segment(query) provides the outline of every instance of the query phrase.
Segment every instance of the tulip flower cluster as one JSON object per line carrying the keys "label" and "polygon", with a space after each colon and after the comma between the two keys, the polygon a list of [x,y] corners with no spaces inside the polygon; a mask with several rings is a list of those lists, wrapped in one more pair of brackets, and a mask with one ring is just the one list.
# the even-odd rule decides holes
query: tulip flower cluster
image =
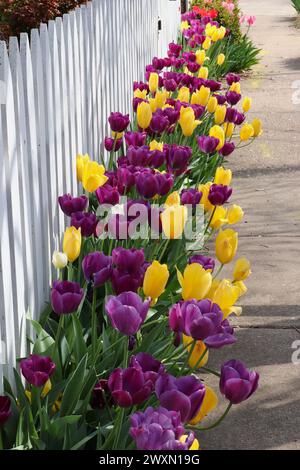
{"label": "tulip flower cluster", "polygon": [[[42,314],[40,322],[31,321],[35,333],[32,354],[19,363],[24,383],[17,374],[17,395],[14,399],[10,388],[0,400],[0,428],[5,446],[40,449],[126,449],[134,447],[141,450],[198,450],[200,445],[196,437],[199,425],[213,409],[220,407],[218,424],[231,408],[249,398],[257,389],[259,376],[236,359],[222,364],[219,372],[205,367],[214,349],[227,348],[237,340],[231,321],[231,314],[240,315],[239,298],[248,291],[244,282],[252,272],[249,261],[243,257],[237,258],[238,232],[232,227],[243,219],[243,208],[230,202],[233,191],[231,170],[225,168],[226,159],[234,150],[250,143],[261,134],[261,122],[257,118],[250,122],[247,114],[251,106],[251,98],[242,98],[240,77],[232,72],[219,79],[215,72],[226,59],[226,51],[223,47],[224,37],[230,33],[217,20],[213,9],[208,16],[194,10],[183,15],[179,43],[171,42],[166,58],[155,57],[146,68],[145,81],[133,83],[133,118],[115,111],[107,118],[112,133],[105,137],[101,164],[86,155],[77,155],[77,178],[82,187],[82,195],[61,195],[57,202],[67,221],[61,248],[53,253],[53,264],[57,274],[52,282],[49,305]],[[219,393],[203,381],[202,370],[219,377]],[[186,229],[189,222],[196,227],[196,239],[190,239]],[[222,277],[223,266],[232,262],[231,276]],[[10,434],[19,421],[16,441]],[[6,424],[14,414],[10,428],[6,433]],[[207,253],[208,240],[215,252]]]}

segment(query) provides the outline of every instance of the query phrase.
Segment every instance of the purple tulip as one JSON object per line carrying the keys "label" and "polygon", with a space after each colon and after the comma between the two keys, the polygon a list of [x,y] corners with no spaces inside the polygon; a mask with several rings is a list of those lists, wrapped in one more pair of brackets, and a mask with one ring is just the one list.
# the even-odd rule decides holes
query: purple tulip
{"label": "purple tulip", "polygon": [[127,155],[128,161],[130,165],[145,167],[149,166],[149,162],[150,158],[149,153],[149,146],[145,145],[139,147],[129,146],[127,150]]}
{"label": "purple tulip", "polygon": [[75,212],[79,212],[83,211],[87,208],[88,204],[88,198],[84,195],[83,195],[79,197],[73,197],[69,194],[65,194],[65,195],[59,197],[58,200],[61,209],[65,215],[70,216]]}
{"label": "purple tulip", "polygon": [[193,104],[189,106],[194,110],[195,118],[197,119],[201,118],[201,117],[205,110],[205,107],[201,105]]}
{"label": "purple tulip", "polygon": [[195,438],[193,432],[189,433],[185,443],[180,442],[179,438],[186,433],[181,423],[180,413],[175,411],[170,411],[162,407],[155,409],[149,406],[144,412],[139,411],[130,416],[130,435],[135,441],[137,450],[157,450],[161,451],[182,450],[189,450]]}
{"label": "purple tulip", "polygon": [[159,375],[156,381],[155,388],[156,395],[160,402],[160,405],[169,410],[180,412],[182,422],[188,422],[194,418],[198,412],[204,399],[205,391],[205,387],[203,383],[193,375],[185,376],[177,378],[167,373],[164,373]]}
{"label": "purple tulip", "polygon": [[166,155],[167,165],[168,171],[174,173],[177,177],[183,173],[187,170],[188,164],[192,154],[192,150],[191,147],[185,146],[179,146],[175,144],[166,146]]}
{"label": "purple tulip", "polygon": [[98,223],[97,217],[94,213],[84,212],[77,212],[72,214],[71,219],[71,226],[74,226],[76,229],[81,228],[81,233],[83,237],[88,237],[95,233],[96,227]]}
{"label": "purple tulip", "polygon": [[236,339],[233,335],[233,331],[228,322],[223,323],[223,314],[219,306],[208,299],[198,301],[192,300],[178,303],[171,308],[169,314],[169,324],[171,329],[176,332],[180,332],[192,337],[195,340],[203,340],[208,347],[219,348],[225,345],[234,343]]}
{"label": "purple tulip", "polygon": [[200,65],[198,63],[194,62],[190,62],[192,61],[188,62],[187,63],[187,67],[190,72],[195,73],[200,69]]}
{"label": "purple tulip", "polygon": [[108,380],[104,379],[100,379],[96,384],[94,387],[92,394],[91,403],[92,408],[97,409],[103,409],[107,406],[107,402],[110,406],[111,404],[111,399],[107,398],[106,395],[109,391],[108,386]]}
{"label": "purple tulip", "polygon": [[149,354],[143,352],[139,352],[136,356],[132,356],[130,362],[130,366],[139,368],[143,371],[145,378],[151,380],[154,385],[156,381],[159,374],[164,372],[165,369],[161,362],[157,360]]}
{"label": "purple tulip", "polygon": [[226,110],[226,114],[225,119],[226,122],[235,123],[236,121],[237,116],[238,112],[236,108],[230,107],[229,106]]}
{"label": "purple tulip", "polygon": [[140,91],[147,90],[148,93],[149,91],[148,83],[142,82],[143,81],[138,82],[134,81],[133,84],[133,91],[137,90],[138,88]]}
{"label": "purple tulip", "polygon": [[198,190],[194,188],[189,188],[191,189],[183,189],[180,196],[181,200],[181,204],[186,205],[192,205],[193,209],[199,204],[202,197],[202,193],[198,191]]}
{"label": "purple tulip", "polygon": [[169,193],[169,192],[173,186],[174,182],[173,176],[167,173],[159,173],[159,172],[155,175],[158,182],[158,193],[160,196],[164,196]]}
{"label": "purple tulip", "polygon": [[147,379],[140,368],[133,367],[129,367],[125,369],[117,368],[111,374],[108,381],[108,386],[115,403],[119,406],[125,408],[140,404],[147,400],[153,391],[153,384],[151,380]]}
{"label": "purple tulip", "polygon": [[157,178],[155,173],[148,170],[146,170],[139,173],[138,174],[136,178],[136,187],[139,194],[147,199],[153,198],[154,196],[158,194],[159,190],[159,183],[158,178]]}
{"label": "purple tulip", "polygon": [[122,271],[116,268],[113,271],[111,280],[113,289],[116,294],[120,294],[123,292],[129,291],[136,292],[143,284],[145,274],[145,270],[142,266],[137,272],[133,273],[129,273],[125,271]]}
{"label": "purple tulip", "polygon": [[113,327],[123,334],[128,336],[136,334],[140,328],[146,317],[150,306],[150,300],[143,302],[139,296],[134,292],[123,292],[117,296],[109,296],[105,306],[106,311],[111,321]]}
{"label": "purple tulip", "polygon": [[226,103],[226,97],[223,95],[219,94],[215,94],[212,96],[216,97],[219,105],[222,105]]}
{"label": "purple tulip", "polygon": [[146,132],[133,132],[129,131],[125,133],[125,140],[126,144],[129,148],[129,146],[139,147],[145,145],[147,134]]}
{"label": "purple tulip", "polygon": [[135,177],[131,167],[129,166],[122,166],[118,168],[117,173],[118,185],[118,189],[121,194],[124,194],[125,192],[130,190],[135,184]]}
{"label": "purple tulip", "polygon": [[227,102],[233,106],[237,104],[240,100],[241,98],[241,94],[237,93],[233,91],[228,91],[226,94],[226,98]]}
{"label": "purple tulip", "polygon": [[182,56],[185,60],[187,62],[195,62],[196,60],[196,56],[194,52],[190,51],[185,51],[187,52],[183,52]]}
{"label": "purple tulip", "polygon": [[112,151],[116,152],[120,150],[122,143],[122,139],[119,139],[115,140],[114,138],[106,137],[105,136],[104,145],[105,149],[109,152],[113,152]]}
{"label": "purple tulip", "polygon": [[53,310],[56,314],[61,315],[69,314],[75,312],[78,308],[80,304],[84,294],[83,290],[77,282],[65,281],[54,281],[53,286],[51,292],[51,302]]}
{"label": "purple tulip", "polygon": [[232,188],[229,187],[225,185],[219,184],[212,184],[209,190],[208,199],[212,205],[216,206],[220,206],[226,203],[230,197],[232,193]]}
{"label": "purple tulip", "polygon": [[168,53],[169,53],[175,57],[177,57],[178,58],[182,49],[183,46],[173,42],[169,43]]}
{"label": "purple tulip", "polygon": [[197,263],[201,265],[205,270],[209,270],[213,271],[215,267],[215,260],[212,258],[199,254],[195,254],[189,258],[189,264]]}
{"label": "purple tulip", "polygon": [[168,107],[163,110],[163,111],[167,118],[168,118],[170,125],[172,125],[176,123],[179,119],[180,115],[180,109],[170,108]]}
{"label": "purple tulip", "polygon": [[165,66],[165,60],[162,58],[154,57],[152,60],[152,64],[155,69],[158,70],[162,70]]}
{"label": "purple tulip", "polygon": [[227,157],[228,156],[235,150],[235,146],[234,142],[225,142],[223,147],[219,150],[219,152],[223,157]]}
{"label": "purple tulip", "polygon": [[248,370],[243,363],[237,360],[229,360],[223,364],[221,368],[220,389],[221,393],[233,404],[238,404],[247,399],[255,392],[258,387],[259,375],[257,372]]}
{"label": "purple tulip", "polygon": [[[11,401],[9,397],[5,396],[0,396],[0,427],[9,419],[12,413],[11,408]],[[1,433],[1,428],[0,431]]]}
{"label": "purple tulip", "polygon": [[214,80],[206,79],[208,80],[204,80],[204,85],[209,88],[210,88],[211,92],[214,92],[220,90],[222,85],[221,83]]}
{"label": "purple tulip", "polygon": [[112,252],[112,260],[118,269],[125,271],[129,273],[133,273],[139,270],[145,262],[144,251],[143,249],[138,249],[134,248],[130,249],[126,249],[122,247],[116,247]]}
{"label": "purple tulip", "polygon": [[24,359],[20,362],[20,368],[23,375],[28,382],[32,385],[36,387],[41,387],[47,382],[54,371],[56,366],[52,361],[50,357],[46,357],[38,355],[32,354],[28,358]]}
{"label": "purple tulip", "polygon": [[156,150],[152,150],[154,151],[149,151],[149,166],[150,166],[157,169],[161,167],[165,162],[165,157],[166,159],[165,153],[164,151]]}
{"label": "purple tulip", "polygon": [[246,117],[245,114],[238,112],[237,112],[235,120],[235,124],[237,125],[241,125],[245,120]]}
{"label": "purple tulip", "polygon": [[143,102],[149,102],[146,100],[141,98],[135,97],[134,97],[132,101],[132,104],[134,112],[137,112],[138,105]]}
{"label": "purple tulip", "polygon": [[153,113],[149,128],[155,134],[162,134],[170,124],[168,119],[163,110],[159,109]]}
{"label": "purple tulip", "polygon": [[120,195],[117,188],[112,186],[109,183],[105,183],[104,185],[98,188],[95,192],[96,196],[98,200],[99,204],[107,204],[114,205],[118,204],[120,199]]}
{"label": "purple tulip", "polygon": [[175,80],[173,79],[164,79],[164,86],[167,91],[169,91],[174,92],[177,88],[177,84]]}
{"label": "purple tulip", "polygon": [[217,147],[219,143],[219,139],[218,138],[202,135],[197,138],[198,145],[201,151],[205,153],[212,154],[215,152]]}
{"label": "purple tulip", "polygon": [[231,86],[232,84],[240,81],[240,76],[234,73],[228,73],[226,76],[226,80],[228,85]]}
{"label": "purple tulip", "polygon": [[125,131],[129,124],[130,120],[129,115],[123,115],[122,113],[116,112],[112,112],[108,119],[112,131],[119,133],[121,133]]}
{"label": "purple tulip", "polygon": [[102,285],[110,279],[112,274],[112,257],[108,256],[101,252],[96,251],[85,256],[82,263],[82,267],[85,278],[88,282],[92,281],[95,288]]}

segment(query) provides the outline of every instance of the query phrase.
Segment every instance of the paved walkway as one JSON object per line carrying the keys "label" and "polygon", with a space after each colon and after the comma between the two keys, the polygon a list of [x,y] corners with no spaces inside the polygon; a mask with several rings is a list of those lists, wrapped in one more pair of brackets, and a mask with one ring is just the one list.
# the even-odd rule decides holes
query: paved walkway
{"label": "paved walkway", "polygon": [[261,373],[260,389],[250,400],[232,410],[222,425],[200,437],[203,448],[216,449],[300,449],[300,365],[294,365],[291,361],[293,341],[300,340],[300,119],[300,91],[298,95],[298,104],[292,100],[295,85],[300,89],[300,29],[293,28],[295,15],[289,0],[241,0],[240,4],[244,14],[255,14],[258,20],[250,33],[256,45],[264,50],[262,62],[242,84],[243,93],[253,98],[251,117],[260,117],[264,123],[264,135],[251,146],[234,153],[231,162],[234,175],[235,200],[245,209],[246,218],[239,229],[240,235],[239,254],[247,256],[253,264],[253,273],[247,284],[250,292],[241,300],[244,307],[243,314],[236,323],[239,342],[214,354],[209,366],[236,357]]}

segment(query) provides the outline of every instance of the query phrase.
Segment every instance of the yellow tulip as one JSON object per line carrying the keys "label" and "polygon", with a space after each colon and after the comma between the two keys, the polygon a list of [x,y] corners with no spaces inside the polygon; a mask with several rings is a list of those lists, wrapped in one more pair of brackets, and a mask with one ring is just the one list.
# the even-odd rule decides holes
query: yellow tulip
{"label": "yellow tulip", "polygon": [[223,128],[218,125],[215,125],[210,129],[209,134],[212,137],[214,137],[219,139],[219,143],[217,147],[217,150],[219,150],[224,146],[225,140],[225,133]]}
{"label": "yellow tulip", "polygon": [[168,268],[166,264],[160,264],[158,261],[154,260],[151,265],[147,269],[144,277],[143,286],[143,291],[146,297],[151,297],[152,301],[152,305],[155,304],[158,298],[164,291],[169,277],[169,273]]}
{"label": "yellow tulip", "polygon": [[195,54],[196,56],[196,61],[198,65],[202,66],[205,61],[206,57],[206,53],[205,50],[197,50]]}
{"label": "yellow tulip", "polygon": [[202,44],[202,48],[205,50],[208,50],[210,48],[211,44],[211,42],[212,42],[210,37],[207,36]]}
{"label": "yellow tulip", "polygon": [[[183,333],[183,342],[184,346],[187,346],[187,350],[189,354],[189,359],[188,361],[189,365],[192,369],[197,367],[198,368],[204,367],[207,364],[209,356],[209,351],[208,351],[204,342],[200,340],[196,341],[195,346],[193,346],[193,338],[185,335]],[[200,362],[199,361],[202,356],[202,358]],[[206,352],[205,354],[205,350],[207,350]]]}
{"label": "yellow tulip", "polygon": [[219,38],[220,40],[223,39],[226,33],[226,28],[223,26],[222,25],[219,29]]}
{"label": "yellow tulip", "polygon": [[[195,438],[192,443],[188,450],[199,450],[200,448],[199,442],[198,439]],[[188,435],[183,435],[181,436],[180,436],[179,440],[181,443],[185,443],[188,438]]]}
{"label": "yellow tulip", "polygon": [[221,167],[217,167],[214,178],[214,183],[220,185],[230,186],[230,184],[232,180],[232,171],[229,169],[225,169],[224,167],[220,166]]}
{"label": "yellow tulip", "polygon": [[70,262],[74,262],[79,256],[81,249],[82,236],[81,235],[81,228],[77,229],[73,226],[66,228],[64,235],[63,242],[63,252],[67,255],[68,259]]}
{"label": "yellow tulip", "polygon": [[235,126],[234,123],[225,122],[223,125],[225,134],[226,137],[229,138],[233,135],[234,130]]}
{"label": "yellow tulip", "polygon": [[227,223],[227,209],[222,206],[216,206],[212,219],[210,221],[210,227],[214,229],[218,229],[222,226]]}
{"label": "yellow tulip", "polygon": [[134,97],[137,98],[143,99],[145,100],[147,96],[147,90],[140,90],[138,87],[134,92]]}
{"label": "yellow tulip", "polygon": [[233,91],[237,93],[241,94],[241,87],[240,82],[233,82],[231,86],[230,87],[230,91]]}
{"label": "yellow tulip", "polygon": [[190,91],[188,87],[181,87],[179,90],[177,99],[182,102],[189,103],[190,99]]}
{"label": "yellow tulip", "polygon": [[218,55],[217,59],[217,63],[219,66],[223,65],[223,64],[225,60],[225,55],[221,53],[221,54]]}
{"label": "yellow tulip", "polygon": [[108,178],[105,174],[105,169],[103,165],[101,165],[94,161],[89,161],[84,167],[82,179],[82,184],[85,190],[89,192],[93,192],[103,185],[107,182]]}
{"label": "yellow tulip", "polygon": [[180,205],[174,205],[170,206],[167,206],[161,214],[162,229],[165,235],[168,239],[176,239],[181,238],[187,220],[188,212],[186,206]]}
{"label": "yellow tulip", "polygon": [[218,29],[216,29],[213,33],[211,37],[211,38],[213,42],[217,42],[220,38],[220,34]]}
{"label": "yellow tulip", "polygon": [[157,109],[157,103],[155,99],[156,98],[149,98],[149,100],[148,100],[152,113],[154,113]]}
{"label": "yellow tulip", "polygon": [[151,109],[150,104],[145,102],[140,102],[137,108],[137,122],[140,128],[145,129],[149,127],[152,117],[152,113]]}
{"label": "yellow tulip", "polygon": [[217,107],[218,103],[217,98],[215,96],[211,96],[208,101],[207,106],[207,111],[210,113],[214,113]]}
{"label": "yellow tulip", "polygon": [[231,225],[239,223],[243,218],[244,213],[241,207],[237,205],[232,205],[228,210],[227,214],[228,222]]}
{"label": "yellow tulip", "polygon": [[111,133],[113,138],[117,139],[121,139],[122,138],[124,133],[122,132],[118,132],[112,131]]}
{"label": "yellow tulip", "polygon": [[206,79],[208,78],[209,72],[208,68],[204,66],[201,66],[200,70],[199,68],[198,76],[199,78]]}
{"label": "yellow tulip", "polygon": [[261,135],[262,133],[262,123],[260,119],[256,118],[252,121],[252,126],[254,130],[254,132],[253,137],[257,137]]}
{"label": "yellow tulip", "polygon": [[180,196],[178,191],[175,191],[173,192],[167,196],[167,198],[165,202],[165,206],[169,206],[180,205]]}
{"label": "yellow tulip", "polygon": [[152,140],[149,145],[149,147],[150,151],[159,150],[159,151],[163,151],[163,149],[164,143],[162,142],[157,142],[156,140]]}
{"label": "yellow tulip", "polygon": [[224,279],[221,281],[214,279],[210,290],[207,295],[210,300],[214,303],[218,304],[223,312],[225,317],[231,312],[231,308],[235,303],[238,299],[240,295],[240,288],[227,279]]}
{"label": "yellow tulip", "polygon": [[221,124],[224,122],[226,114],[226,105],[217,105],[214,115],[214,119],[216,124]]}
{"label": "yellow tulip", "polygon": [[239,292],[239,296],[245,295],[246,294],[248,290],[246,286],[243,281],[236,281],[234,285],[238,288]]}
{"label": "yellow tulip", "polygon": [[195,119],[195,117],[194,110],[190,107],[181,107],[180,111],[180,115],[179,124],[180,124],[183,135],[187,137],[191,136],[196,128],[201,122],[201,121]]}
{"label": "yellow tulip", "polygon": [[186,30],[184,29],[189,29],[190,27],[189,23],[187,22],[189,21],[182,21],[181,24],[181,31]]}
{"label": "yellow tulip", "polygon": [[217,407],[218,403],[218,398],[216,394],[212,388],[207,385],[205,385],[205,393],[203,401],[199,410],[197,414],[189,423],[191,425],[195,425],[200,422],[213,410]]}
{"label": "yellow tulip", "polygon": [[240,258],[236,261],[233,273],[233,280],[236,281],[242,281],[246,279],[250,276],[251,272],[251,265],[249,261],[245,258]]}
{"label": "yellow tulip", "polygon": [[214,207],[210,202],[208,199],[208,198],[210,187],[213,184],[210,182],[205,183],[207,184],[200,184],[198,188],[198,191],[202,193],[202,198],[201,196],[200,204],[204,206],[204,211],[207,212],[211,211],[215,208]]}
{"label": "yellow tulip", "polygon": [[65,253],[57,252],[59,251],[54,251],[53,254],[52,258],[52,262],[54,266],[56,269],[60,270],[67,266],[68,260],[68,259]]}
{"label": "yellow tulip", "polygon": [[241,141],[246,141],[250,139],[250,138],[254,136],[254,129],[252,125],[247,123],[243,125],[240,131],[240,137]]}
{"label": "yellow tulip", "polygon": [[77,176],[77,180],[81,182],[82,180],[83,173],[84,167],[90,160],[90,158],[88,154],[82,155],[78,154],[76,158],[76,166]]}
{"label": "yellow tulip", "polygon": [[149,83],[148,81],[149,87],[149,91],[153,93],[157,91],[159,84],[159,75],[155,72],[151,72],[149,78]]}
{"label": "yellow tulip", "polygon": [[160,109],[165,105],[167,98],[168,93],[164,91],[157,91],[155,95],[155,100],[157,108],[161,108]]}
{"label": "yellow tulip", "polygon": [[244,112],[248,112],[250,110],[252,102],[251,98],[247,97],[245,97],[242,104],[242,108]]}
{"label": "yellow tulip", "polygon": [[184,271],[183,276],[178,269],[177,272],[177,276],[179,283],[182,288],[182,298],[185,300],[189,300],[194,299],[199,300],[204,299],[211,286],[212,280],[211,273],[205,270],[200,264],[196,263],[192,263],[187,266]]}
{"label": "yellow tulip", "polygon": [[198,90],[192,94],[191,103],[191,104],[195,104],[205,106],[209,103],[208,102],[210,95],[210,90],[209,88],[202,85],[200,88],[200,90]]}
{"label": "yellow tulip", "polygon": [[226,264],[232,261],[235,256],[237,250],[238,242],[238,233],[231,229],[225,229],[224,231],[220,230],[216,239],[216,254],[217,258],[221,264]]}

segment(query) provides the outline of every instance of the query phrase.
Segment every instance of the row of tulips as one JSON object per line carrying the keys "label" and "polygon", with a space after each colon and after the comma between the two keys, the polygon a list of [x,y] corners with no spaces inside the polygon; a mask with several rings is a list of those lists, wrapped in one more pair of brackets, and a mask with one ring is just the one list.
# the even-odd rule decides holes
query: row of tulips
{"label": "row of tulips", "polygon": [[[221,81],[215,81],[216,72],[227,59],[222,47],[224,37],[231,33],[211,18],[189,12],[183,16],[178,44],[170,43],[167,58],[156,58],[146,67],[145,82],[134,83],[133,118],[114,111],[108,118],[112,133],[104,141],[107,156],[101,164],[84,155],[77,155],[77,177],[85,192],[80,196],[64,195],[58,198],[59,207],[70,221],[63,238],[62,251],[53,253],[53,263],[59,276],[52,283],[51,301],[38,322],[30,320],[35,336],[31,341],[31,356],[21,359],[15,374],[16,393],[5,381],[5,396],[0,397],[1,446],[5,448],[30,449],[99,449],[192,450],[200,448],[194,432],[214,427],[200,424],[218,405],[217,392],[203,382],[203,372],[219,377],[220,392],[227,404],[217,421],[221,422],[231,407],[249,398],[258,387],[258,373],[250,371],[236,359],[223,363],[219,372],[207,367],[209,354],[236,341],[234,330],[230,324],[230,315],[242,313],[236,302],[247,290],[244,282],[250,274],[250,264],[246,258],[237,258],[230,278],[222,278],[222,267],[235,260],[238,244],[238,233],[231,227],[243,219],[242,207],[230,203],[232,173],[222,165],[234,150],[250,143],[262,133],[260,120],[247,122],[247,113],[251,106],[251,98],[245,97],[242,102],[240,76],[230,73]],[[191,241],[185,229],[189,222],[195,229]],[[209,248],[214,246],[215,256],[209,256]]]}

